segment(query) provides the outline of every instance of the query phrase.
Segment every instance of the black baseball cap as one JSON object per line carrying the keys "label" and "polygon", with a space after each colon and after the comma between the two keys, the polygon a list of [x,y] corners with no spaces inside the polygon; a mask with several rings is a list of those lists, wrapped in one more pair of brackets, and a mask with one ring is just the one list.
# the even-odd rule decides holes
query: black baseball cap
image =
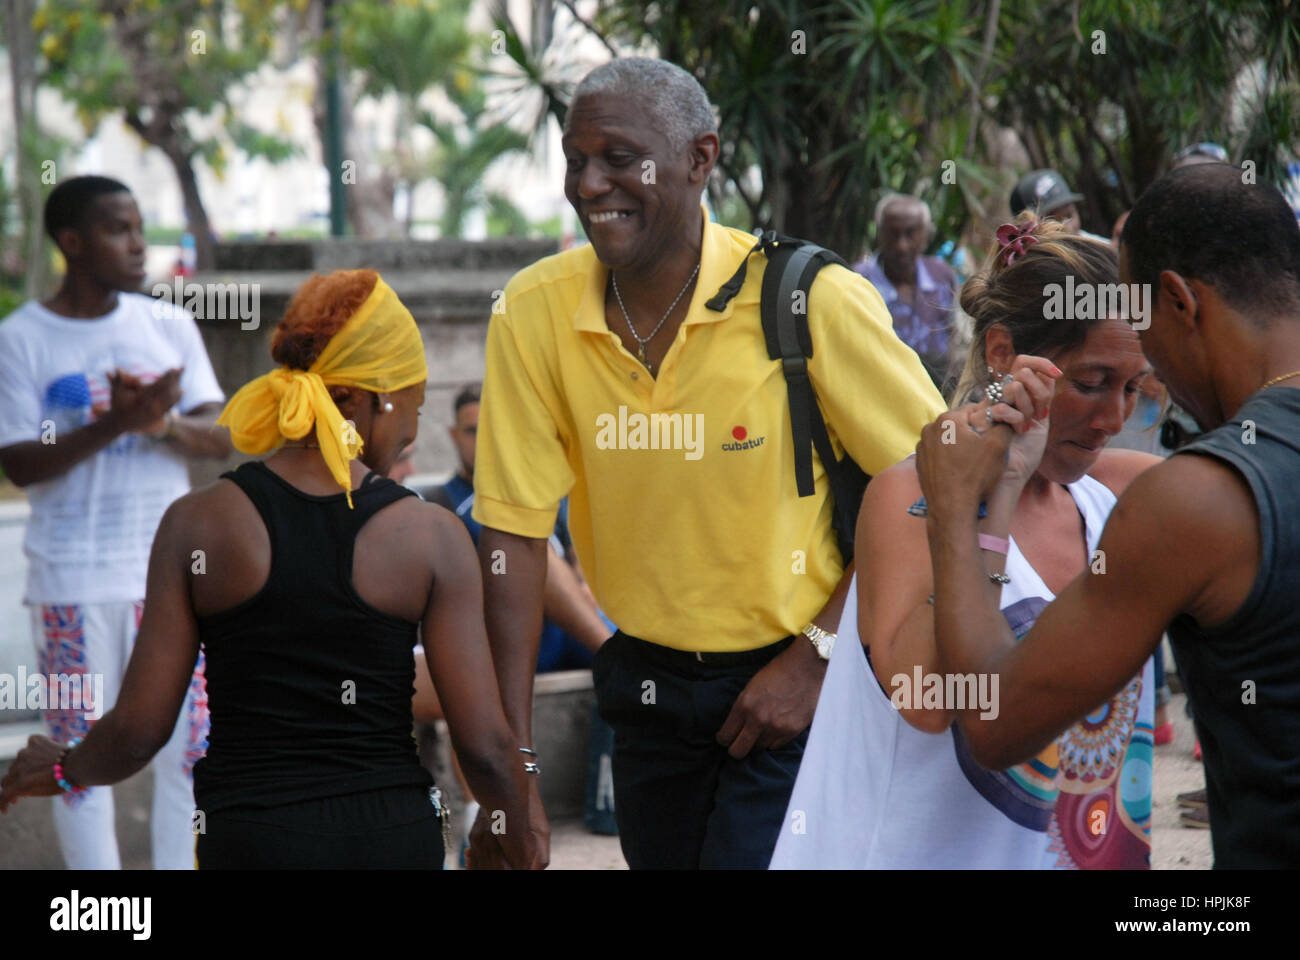
{"label": "black baseball cap", "polygon": [[1012,190],[1010,198],[1011,214],[1015,216],[1025,209],[1035,209],[1044,216],[1065,205],[1082,200],[1083,196],[1070,190],[1065,180],[1057,171],[1049,169],[1038,169],[1030,172],[1020,179]]}

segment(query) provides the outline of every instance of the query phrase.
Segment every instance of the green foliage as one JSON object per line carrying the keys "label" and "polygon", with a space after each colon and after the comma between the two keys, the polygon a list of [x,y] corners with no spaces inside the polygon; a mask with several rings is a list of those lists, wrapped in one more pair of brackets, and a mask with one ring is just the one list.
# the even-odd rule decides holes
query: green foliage
{"label": "green foliage", "polygon": [[994,104],[992,118],[1019,131],[1035,165],[1056,167],[1085,198],[1085,226],[1108,234],[1111,223],[1154,180],[1169,168],[1173,153],[1187,144],[1209,139],[1226,146],[1232,161],[1254,160],[1258,179],[1280,184],[1300,142],[1300,4],[1292,0],[1230,0],[1175,4],[1146,0],[1053,0],[1038,4],[1006,4],[998,32],[996,58],[986,92]]}
{"label": "green foliage", "polygon": [[487,236],[492,237],[520,237],[529,236],[531,229],[527,217],[502,194],[493,192],[486,195],[487,215]]}
{"label": "green foliage", "polygon": [[0,284],[0,318],[6,317],[25,302],[26,298],[22,290],[18,287]]}
{"label": "green foliage", "polygon": [[[468,210],[486,202],[490,221],[515,223],[526,230],[526,221],[518,212],[484,196],[480,182],[489,168],[503,155],[527,148],[528,138],[504,123],[493,123],[487,118],[484,92],[476,77],[483,54],[489,47],[488,39],[473,34],[464,27],[471,0],[403,0],[392,4],[357,3],[346,7],[342,19],[342,51],[347,63],[363,77],[362,90],[373,97],[395,92],[399,100],[399,148],[396,165],[409,190],[430,175],[442,185],[446,202],[439,224],[442,236],[459,236]],[[430,156],[413,156],[406,142],[409,129],[417,123],[432,132],[436,145]],[[455,112],[436,113],[416,106],[424,92],[439,87]]]}
{"label": "green foliage", "polygon": [[490,198],[483,197],[481,181],[488,168],[505,154],[525,150],[528,137],[503,124],[490,125],[485,122],[481,94],[456,97],[462,114],[462,123],[441,123],[426,111],[421,113],[419,121],[435,135],[437,146],[430,164],[430,171],[443,187],[446,201],[440,224],[440,235],[447,237],[460,236],[464,218],[470,208],[487,199],[490,214],[502,215],[505,211],[499,201],[494,208]]}
{"label": "green foliage", "polygon": [[[1300,143],[1300,0],[1045,0],[1036,3],[978,0],[603,0],[588,27],[621,51],[652,50],[692,72],[706,88],[720,115],[719,181],[709,185],[713,202],[729,221],[805,235],[852,256],[867,242],[874,203],[887,189],[915,193],[932,204],[938,242],[1007,216],[1008,182],[1026,169],[1007,169],[1000,132],[1008,128],[1019,137],[1033,166],[1055,166],[1084,197],[1085,227],[1107,234],[1113,219],[1168,167],[1177,148],[1206,138],[1225,144],[1235,162],[1254,160],[1259,178],[1281,183]],[[541,92],[548,114],[561,118],[571,89],[546,70],[542,51],[527,49],[498,9],[517,77]],[[942,171],[953,160],[955,182],[945,184]],[[1105,53],[1095,52],[1097,29],[1104,32]]]}
{"label": "green foliage", "polygon": [[[950,125],[968,122],[960,116],[978,44],[972,37],[979,25],[966,0],[829,0],[815,5],[779,0],[699,2],[695,0],[634,0],[605,8],[595,21],[599,28],[633,46],[648,40],[666,57],[699,77],[718,110],[723,148],[719,167],[748,208],[750,223],[809,237],[851,256],[860,250],[867,233],[874,202],[884,188],[920,192],[932,200],[939,198],[938,172]],[[757,167],[759,188],[748,187]],[[964,208],[953,204],[954,216],[964,216]]]}
{"label": "green foliage", "polygon": [[277,162],[296,152],[287,141],[247,126],[228,107],[230,88],[259,69],[272,56],[279,3],[244,0],[41,0],[32,24],[44,60],[40,81],[55,88],[74,105],[89,136],[104,116],[121,111],[128,123],[149,142],[187,157],[198,154],[219,165],[224,144],[218,138],[196,136],[183,118],[189,110],[201,116],[216,113],[226,120],[226,132],[237,149]]}
{"label": "green foliage", "polygon": [[537,142],[553,116],[562,128],[565,120],[569,91],[577,79],[575,65],[561,44],[549,37],[535,38],[531,44],[524,41],[510,16],[506,0],[493,0],[491,11],[494,29],[493,40],[494,66],[481,72],[496,83],[496,97],[507,104],[509,115],[524,116],[531,142]]}
{"label": "green foliage", "polygon": [[362,73],[364,93],[375,97],[391,91],[414,99],[432,87],[454,85],[457,72],[467,69],[472,37],[464,24],[471,0],[399,0],[391,3],[353,3],[340,5],[341,49],[346,63]]}

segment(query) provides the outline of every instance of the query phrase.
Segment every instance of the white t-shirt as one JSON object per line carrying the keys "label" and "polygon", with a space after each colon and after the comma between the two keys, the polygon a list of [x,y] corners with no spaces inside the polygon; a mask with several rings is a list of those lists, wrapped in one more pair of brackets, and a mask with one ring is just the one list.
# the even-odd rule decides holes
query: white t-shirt
{"label": "white t-shirt", "polygon": [[[957,725],[938,735],[921,732],[902,719],[864,655],[858,631],[858,586],[854,577],[785,820],[771,862],[772,869],[1025,869],[1058,868],[1113,869],[1147,867],[1150,853],[1151,768],[1154,704],[1151,663],[1109,702],[1077,723],[1034,759],[1003,772],[979,767]],[[1005,571],[1012,581],[1001,588],[1000,607],[1018,639],[1028,633],[1041,610],[1055,598],[1011,537]],[[1067,487],[1084,519],[1088,556],[1093,556],[1116,495],[1098,481],[1087,475]]]}
{"label": "white t-shirt", "polygon": [[[150,383],[171,368],[182,367],[180,413],[204,404],[225,401],[191,314],[166,302],[138,294],[119,293],[116,309],[101,318],[67,319],[30,300],[0,323],[0,447],[62,436],[95,420],[110,407],[109,374],[117,367]],[[117,602],[144,598],[149,551],[163,512],[190,488],[185,459],[165,443],[127,432],[104,449],[63,474],[26,487],[31,510],[24,548],[30,566],[24,602],[30,605]]]}

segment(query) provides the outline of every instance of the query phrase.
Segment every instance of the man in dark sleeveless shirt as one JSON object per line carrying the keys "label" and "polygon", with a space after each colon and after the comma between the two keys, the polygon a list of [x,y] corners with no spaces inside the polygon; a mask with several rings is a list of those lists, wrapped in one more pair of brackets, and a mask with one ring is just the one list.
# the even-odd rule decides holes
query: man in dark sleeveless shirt
{"label": "man in dark sleeveless shirt", "polygon": [[1088,570],[1065,589],[1018,646],[997,610],[997,595],[982,570],[975,523],[978,502],[999,480],[1012,430],[971,430],[967,416],[955,411],[925,429],[918,451],[934,563],[936,635],[946,671],[996,674],[1002,698],[996,720],[979,720],[977,711],[962,711],[959,720],[983,766],[1000,769],[1026,759],[1119,689],[1152,652],[1166,626],[1187,686],[1203,751],[1216,867],[1300,867],[1300,506],[1300,229],[1288,204],[1273,186],[1243,182],[1243,171],[1226,164],[1205,164],[1173,171],[1145,191],[1126,222],[1121,242],[1121,280],[1150,287],[1149,314],[1135,317],[1148,358],[1178,404],[1193,415],[1205,434],[1135,480],[1115,508]]}

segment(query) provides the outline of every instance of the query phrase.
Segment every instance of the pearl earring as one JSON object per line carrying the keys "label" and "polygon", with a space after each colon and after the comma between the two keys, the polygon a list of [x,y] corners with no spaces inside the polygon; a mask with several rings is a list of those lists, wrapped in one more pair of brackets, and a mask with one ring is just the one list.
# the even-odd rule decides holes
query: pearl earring
{"label": "pearl earring", "polygon": [[386,401],[383,406],[383,411],[390,414],[393,410],[393,405],[390,401]]}

